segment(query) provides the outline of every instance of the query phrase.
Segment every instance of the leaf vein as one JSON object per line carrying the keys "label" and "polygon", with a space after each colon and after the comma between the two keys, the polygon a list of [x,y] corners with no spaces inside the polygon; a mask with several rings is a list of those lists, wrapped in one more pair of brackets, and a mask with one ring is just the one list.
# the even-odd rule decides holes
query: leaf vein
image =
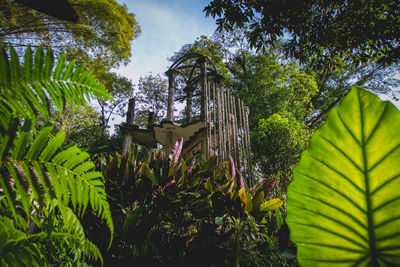
{"label": "leaf vein", "polygon": [[398,200],[400,200],[400,196],[398,196],[396,197],[391,199],[384,202],[378,206],[373,209],[372,211],[375,212],[380,209],[387,205],[388,205]]}
{"label": "leaf vein", "polygon": [[391,222],[398,220],[400,220],[400,216],[395,216],[397,217],[393,217],[387,220],[375,225],[375,229],[377,229]]}
{"label": "leaf vein", "polygon": [[371,192],[370,196],[371,194],[371,196],[380,190],[388,185],[392,182],[396,180],[396,179],[400,177],[400,174],[398,174],[393,177],[387,180],[386,181],[386,182],[377,187],[373,192]]}
{"label": "leaf vein", "polygon": [[[313,199],[325,205],[337,210],[338,211],[346,215],[346,216],[354,221],[360,226],[365,228],[366,226],[357,218],[345,210],[338,207],[319,198],[313,197],[297,191],[294,191],[298,194],[303,196],[307,198]],[[365,238],[364,236],[360,235],[360,237]]]}
{"label": "leaf vein", "polygon": [[325,137],[324,136],[320,136],[321,138],[327,142],[334,148],[338,151],[346,158],[361,172],[363,172],[362,168],[355,163],[344,151],[337,146],[331,141]]}
{"label": "leaf vein", "polygon": [[367,247],[363,244],[360,243],[349,237],[339,233],[337,231],[333,231],[329,229],[327,229],[321,226],[317,225],[309,224],[305,223],[293,222],[295,224],[304,226],[318,229],[324,232],[327,232],[332,234],[353,244],[362,248],[367,249]]}
{"label": "leaf vein", "polygon": [[344,194],[340,191],[325,183],[307,174],[301,172],[297,172],[299,173],[318,183],[330,189],[343,197],[356,207],[357,209],[363,213],[367,212],[366,211],[356,203],[349,197]]}
{"label": "leaf vein", "polygon": [[369,136],[367,138],[365,142],[365,144],[369,143],[370,140],[375,133],[377,129],[378,129],[381,124],[383,120],[382,118],[383,118],[386,113],[388,109],[388,105],[386,103],[384,106],[384,109],[379,118],[379,119],[375,125]]}
{"label": "leaf vein", "polygon": [[311,242],[300,242],[297,244],[312,245],[322,247],[332,248],[340,250],[347,251],[358,252],[362,253],[366,252],[364,250],[356,249],[353,248],[336,245],[332,245],[323,243]]}
{"label": "leaf vein", "polygon": [[368,242],[368,241],[362,234],[358,232],[354,229],[352,228],[348,225],[340,221],[329,216],[325,214],[308,209],[303,206],[298,206],[296,207],[303,209],[301,210],[306,210],[313,214],[318,215],[327,219],[332,222],[336,223],[338,225],[342,226],[346,228],[358,236],[365,241]]}
{"label": "leaf vein", "polygon": [[337,112],[338,116],[338,117],[346,130],[356,142],[361,148],[362,146],[359,140],[358,140],[350,129],[344,121],[339,112]]}
{"label": "leaf vein", "polygon": [[400,250],[400,245],[396,245],[398,246],[396,246],[385,247],[378,250],[382,251],[386,251],[395,250]]}
{"label": "leaf vein", "polygon": [[333,167],[331,166],[327,163],[322,160],[315,157],[311,155],[311,157],[325,166],[329,169],[336,173],[346,180],[348,182],[356,189],[360,192],[360,193],[365,194],[365,191],[363,190],[358,186],[348,177],[344,174]]}
{"label": "leaf vein", "polygon": [[372,167],[368,169],[368,172],[370,172],[374,169],[380,164],[394,152],[399,148],[400,148],[400,143],[398,144],[391,150],[386,154],[379,159]]}

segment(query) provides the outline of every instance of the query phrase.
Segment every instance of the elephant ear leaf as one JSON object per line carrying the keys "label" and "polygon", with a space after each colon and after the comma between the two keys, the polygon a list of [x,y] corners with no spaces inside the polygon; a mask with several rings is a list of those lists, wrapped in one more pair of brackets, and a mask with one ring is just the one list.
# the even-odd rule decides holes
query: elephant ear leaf
{"label": "elephant ear leaf", "polygon": [[378,97],[356,86],[346,97],[341,105],[331,111],[325,124],[313,135],[310,147],[303,153],[300,161],[295,168],[293,181],[288,188],[287,211],[287,223],[290,229],[291,239],[297,245],[299,263],[304,266],[336,265],[351,266],[396,266],[400,264],[400,133],[400,113],[393,104],[381,101]]}

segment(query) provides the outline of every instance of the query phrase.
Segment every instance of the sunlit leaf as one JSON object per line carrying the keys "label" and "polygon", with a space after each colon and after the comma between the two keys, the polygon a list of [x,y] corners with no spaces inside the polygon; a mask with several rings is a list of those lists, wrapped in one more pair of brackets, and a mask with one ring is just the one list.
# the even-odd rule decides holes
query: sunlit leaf
{"label": "sunlit leaf", "polygon": [[329,265],[358,266],[390,266],[400,264],[400,148],[400,113],[391,103],[382,101],[376,96],[360,88],[353,88],[340,106],[331,111],[325,124],[313,135],[310,147],[303,154],[299,163],[294,171],[294,178],[288,189],[287,212],[287,222],[290,229],[291,239],[298,246],[298,261],[305,266]]}
{"label": "sunlit leaf", "polygon": [[283,200],[277,198],[273,198],[275,199],[272,199],[263,203],[260,207],[260,211],[270,211],[275,210],[281,207],[283,204],[284,203]]}
{"label": "sunlit leaf", "polygon": [[153,185],[155,182],[155,180],[153,174],[151,170],[147,164],[143,163],[141,167],[142,171],[141,175],[142,174],[143,175],[151,181]]}

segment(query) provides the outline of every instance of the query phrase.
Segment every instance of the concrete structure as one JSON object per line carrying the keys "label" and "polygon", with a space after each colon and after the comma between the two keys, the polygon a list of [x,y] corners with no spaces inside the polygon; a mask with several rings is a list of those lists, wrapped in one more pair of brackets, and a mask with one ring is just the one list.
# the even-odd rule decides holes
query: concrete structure
{"label": "concrete structure", "polygon": [[[240,99],[223,90],[221,85],[222,79],[218,74],[216,68],[208,58],[200,54],[192,53],[180,58],[170,67],[166,73],[169,78],[167,117],[158,124],[154,124],[152,112],[149,116],[148,127],[144,130],[133,124],[135,101],[130,99],[126,122],[119,127],[124,136],[123,154],[129,150],[130,145],[133,141],[150,149],[161,143],[168,154],[177,140],[182,137],[183,143],[182,156],[187,159],[191,157],[195,151],[199,151],[207,158],[216,154],[221,162],[228,160],[231,156],[237,167],[245,176],[249,178],[247,182],[251,186],[253,182],[250,157],[250,141],[248,123],[249,110]],[[177,78],[179,78],[180,91],[185,93],[186,106],[185,111],[185,118],[178,123],[174,121],[174,109]],[[198,116],[194,116],[195,96],[199,96],[200,104]]]}

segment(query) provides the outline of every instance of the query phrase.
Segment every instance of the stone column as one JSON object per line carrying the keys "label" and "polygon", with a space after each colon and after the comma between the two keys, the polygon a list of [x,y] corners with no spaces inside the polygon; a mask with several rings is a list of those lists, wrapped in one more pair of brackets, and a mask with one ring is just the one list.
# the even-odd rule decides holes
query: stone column
{"label": "stone column", "polygon": [[170,70],[166,72],[166,74],[169,79],[168,95],[167,110],[167,120],[173,121],[174,113],[174,101],[175,85],[175,81],[176,73],[174,70]]}
{"label": "stone column", "polygon": [[208,98],[207,91],[207,63],[205,58],[200,62],[201,80],[201,107],[200,120],[205,121],[206,119],[206,113],[208,109],[208,107],[207,109],[208,101],[207,96]]}
{"label": "stone column", "polygon": [[186,96],[186,123],[190,123],[192,120],[192,101],[194,90],[194,88],[189,86],[185,88]]}
{"label": "stone column", "polygon": [[[130,98],[128,104],[128,108],[126,116],[126,124],[129,125],[130,125],[134,124],[135,112],[135,98]],[[124,130],[123,133],[123,142],[122,155],[124,155],[128,150],[129,152],[131,141],[132,143],[132,136],[130,135],[129,131]]]}
{"label": "stone column", "polygon": [[129,124],[134,124],[135,112],[135,98],[131,98],[130,100],[129,98],[128,108],[126,118],[126,123]]}

